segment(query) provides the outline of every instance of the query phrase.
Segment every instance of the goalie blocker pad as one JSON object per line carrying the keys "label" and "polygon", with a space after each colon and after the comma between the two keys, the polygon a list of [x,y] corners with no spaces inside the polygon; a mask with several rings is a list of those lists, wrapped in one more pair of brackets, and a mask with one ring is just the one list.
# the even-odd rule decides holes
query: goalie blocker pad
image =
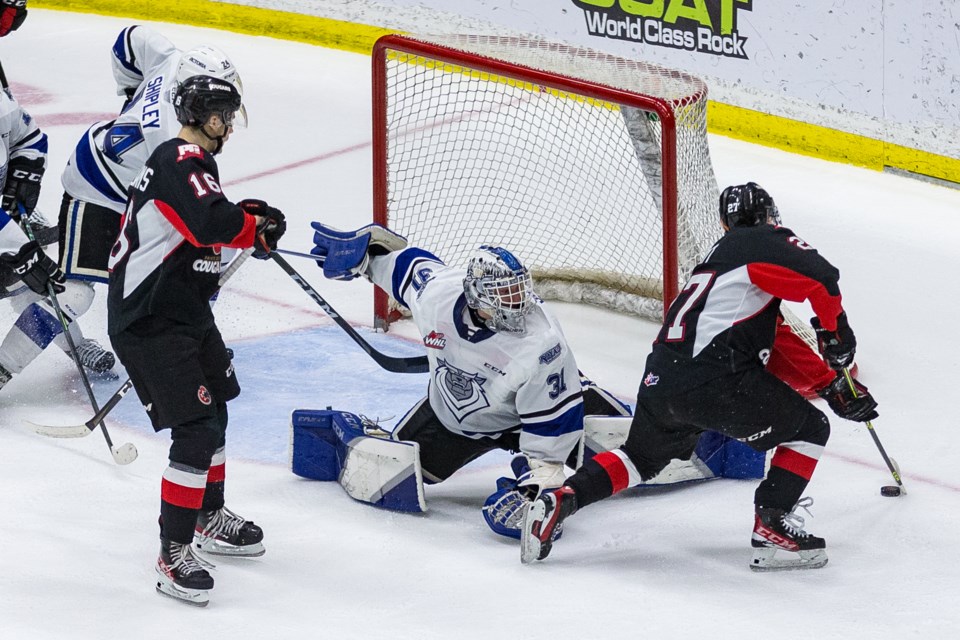
{"label": "goalie blocker pad", "polygon": [[[689,460],[672,460],[655,478],[642,482],[640,486],[656,486],[716,478],[755,479],[764,478],[766,471],[766,453],[755,451],[745,444],[716,432],[706,431],[700,438],[693,454]],[[618,448],[626,441],[632,418],[616,416],[586,416],[584,420],[584,436],[581,441],[581,449],[578,458],[578,467],[598,453]]]}
{"label": "goalie blocker pad", "polygon": [[367,435],[359,417],[351,413],[331,410],[294,410],[291,421],[291,468],[294,474],[307,479],[339,482],[349,496],[359,501],[392,510],[407,512],[426,512],[418,443],[397,441]]}

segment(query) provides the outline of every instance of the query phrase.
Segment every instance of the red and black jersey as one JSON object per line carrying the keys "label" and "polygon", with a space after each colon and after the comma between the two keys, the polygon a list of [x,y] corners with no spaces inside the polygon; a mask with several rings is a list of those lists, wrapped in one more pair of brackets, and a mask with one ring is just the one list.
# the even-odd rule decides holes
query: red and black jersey
{"label": "red and black jersey", "polygon": [[697,386],[713,378],[754,367],[764,367],[770,357],[777,331],[781,299],[799,302],[808,300],[825,328],[833,329],[842,310],[838,270],[789,229],[764,224],[753,227],[734,227],[715,244],[703,262],[696,267],[681,293],[671,305],[647,363],[643,385],[665,392],[677,391]]}
{"label": "red and black jersey", "polygon": [[248,248],[254,244],[256,219],[225,198],[219,183],[218,167],[213,156],[199,146],[180,139],[173,139],[162,144],[156,149],[130,187],[128,201],[119,237],[113,248],[109,262],[108,330],[111,335],[118,333],[140,318],[155,315],[190,324],[201,325],[213,320],[208,300],[217,290],[221,264],[220,247]]}

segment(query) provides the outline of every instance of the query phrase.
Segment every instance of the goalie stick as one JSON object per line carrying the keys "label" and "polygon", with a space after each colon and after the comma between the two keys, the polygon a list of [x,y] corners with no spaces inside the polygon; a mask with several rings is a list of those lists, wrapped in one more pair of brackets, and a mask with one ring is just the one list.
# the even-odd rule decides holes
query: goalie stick
{"label": "goalie stick", "polygon": [[379,365],[387,371],[402,373],[424,373],[430,371],[427,356],[420,356],[407,358],[390,356],[376,350],[343,318],[339,315],[321,295],[276,251],[271,251],[270,256],[321,308],[332,319]]}
{"label": "goalie stick", "polygon": [[[64,336],[90,402],[94,410],[99,413],[99,408],[87,375],[77,353],[77,349],[69,330],[69,324],[59,304],[53,282],[48,279],[47,284],[47,292],[48,298],[61,324]],[[101,419],[100,424],[102,433],[115,462],[120,465],[130,464],[137,458],[138,454],[136,447],[129,442],[119,446],[114,445],[105,425]],[[35,241],[35,237],[32,227],[27,219],[25,207],[18,201],[17,205],[25,232],[31,241]]]}
{"label": "goalie stick", "polygon": [[[105,418],[133,386],[132,381],[128,378],[95,415],[83,424],[79,425],[64,425],[60,426],[44,425],[27,421],[33,431],[41,435],[54,438],[76,438],[88,436],[98,425],[102,425]],[[241,252],[221,275],[217,285],[221,287],[227,282],[252,253],[254,249],[250,248]],[[96,404],[93,405],[96,411]]]}

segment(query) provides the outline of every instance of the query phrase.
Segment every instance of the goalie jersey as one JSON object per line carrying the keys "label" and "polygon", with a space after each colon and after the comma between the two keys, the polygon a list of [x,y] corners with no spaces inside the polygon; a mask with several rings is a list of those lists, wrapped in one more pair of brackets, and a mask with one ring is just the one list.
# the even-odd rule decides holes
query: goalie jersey
{"label": "goalie jersey", "polygon": [[463,287],[465,269],[445,266],[437,257],[421,249],[412,247],[372,259],[369,271],[372,281],[410,310],[426,348],[430,366],[428,396],[432,408],[447,430],[470,438],[491,437],[518,430],[521,451],[531,457],[550,462],[563,462],[580,440],[583,422],[583,405],[577,364],[557,322],[537,297],[526,319],[525,333],[495,332],[476,322],[468,307]]}

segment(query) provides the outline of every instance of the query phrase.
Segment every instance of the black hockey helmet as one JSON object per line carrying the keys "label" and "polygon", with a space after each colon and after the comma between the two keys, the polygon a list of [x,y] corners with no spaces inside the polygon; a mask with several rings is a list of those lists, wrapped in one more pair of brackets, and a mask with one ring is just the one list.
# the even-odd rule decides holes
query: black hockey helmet
{"label": "black hockey helmet", "polygon": [[200,127],[205,124],[211,115],[216,114],[229,126],[233,126],[236,114],[242,111],[242,98],[236,87],[229,82],[212,76],[196,75],[188,78],[180,84],[176,92],[173,103],[178,121],[185,126]]}
{"label": "black hockey helmet", "polygon": [[727,187],[720,196],[719,203],[719,211],[721,220],[730,228],[737,226],[754,226],[770,222],[778,225],[780,221],[778,209],[771,196],[764,189],[754,182],[749,182],[744,185],[736,185]]}

